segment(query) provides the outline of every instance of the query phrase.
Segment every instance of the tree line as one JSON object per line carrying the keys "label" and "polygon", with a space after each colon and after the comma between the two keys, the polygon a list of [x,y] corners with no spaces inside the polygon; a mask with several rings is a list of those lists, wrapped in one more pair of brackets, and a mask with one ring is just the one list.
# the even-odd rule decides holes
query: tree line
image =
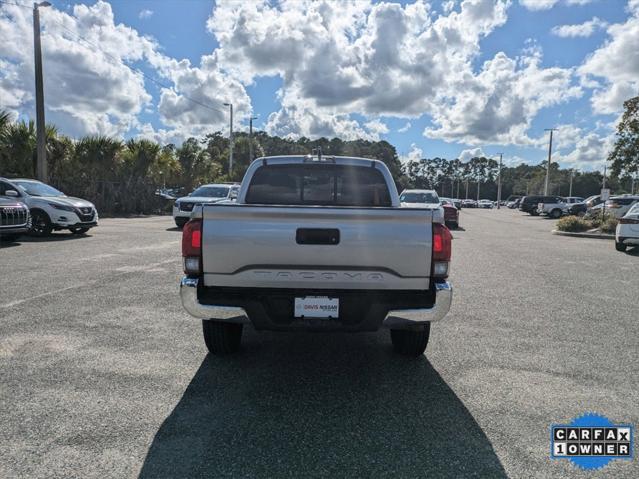
{"label": "tree line", "polygon": [[[69,195],[85,198],[93,202],[102,214],[133,214],[166,211],[170,204],[156,193],[166,187],[183,190],[186,194],[203,183],[240,181],[251,161],[248,133],[239,132],[234,135],[234,169],[229,173],[229,139],[217,131],[200,138],[189,138],[178,146],[172,144],[162,145],[147,139],[130,139],[126,141],[106,136],[88,136],[75,140],[59,133],[54,126],[48,125],[45,132],[49,183]],[[324,155],[358,156],[378,159],[384,162],[398,181],[404,176],[395,147],[385,141],[370,141],[364,140],[344,141],[338,138],[313,140],[302,138],[295,140],[273,136],[261,131],[252,136],[253,157],[280,155],[304,155],[321,146]],[[0,112],[0,176],[34,178],[36,170],[36,130],[33,122],[13,121],[7,112]]]}
{"label": "tree line", "polygon": [[[320,147],[325,155],[354,156],[381,160],[388,166],[399,190],[406,188],[420,188],[435,189],[441,197],[497,199],[498,162],[493,158],[477,157],[465,162],[459,159],[427,158],[402,163],[394,146],[386,141],[351,140],[345,141],[338,138],[294,139],[272,136],[261,130],[253,134],[250,145],[248,133],[237,132],[234,139],[234,171],[229,172],[229,139],[218,131],[199,138],[189,138],[178,146],[172,144],[162,145],[147,139],[130,139],[126,141],[106,136],[89,136],[78,139],[72,139],[58,132],[54,126],[48,125],[45,132],[49,183],[70,195],[86,198],[94,202],[101,213],[112,214],[150,213],[168,209],[167,201],[155,193],[163,187],[182,188],[186,193],[203,183],[240,181],[250,163],[250,146],[254,157],[280,155],[305,155]],[[616,145],[608,158],[611,168],[606,182],[614,194],[631,192],[631,177],[639,174],[639,96],[624,103],[625,112],[618,126]],[[33,122],[14,121],[7,112],[0,111],[0,176],[17,177],[36,177],[36,132]],[[502,199],[512,195],[543,194],[546,172],[546,161],[536,165],[523,164],[501,168]],[[549,194],[565,196],[569,194],[572,174],[572,195],[585,197],[600,192],[604,176],[600,172],[574,172],[551,162]]]}

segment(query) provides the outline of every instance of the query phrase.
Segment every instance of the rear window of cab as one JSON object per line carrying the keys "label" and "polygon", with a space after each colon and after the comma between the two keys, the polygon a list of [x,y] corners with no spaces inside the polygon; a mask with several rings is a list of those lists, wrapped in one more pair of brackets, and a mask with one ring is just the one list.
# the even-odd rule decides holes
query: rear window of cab
{"label": "rear window of cab", "polygon": [[373,207],[388,207],[392,206],[390,194],[384,177],[381,171],[371,166],[361,166],[341,165],[321,163],[322,164],[303,164],[265,165],[256,170],[249,185],[245,200],[245,204],[302,205],[350,206]]}

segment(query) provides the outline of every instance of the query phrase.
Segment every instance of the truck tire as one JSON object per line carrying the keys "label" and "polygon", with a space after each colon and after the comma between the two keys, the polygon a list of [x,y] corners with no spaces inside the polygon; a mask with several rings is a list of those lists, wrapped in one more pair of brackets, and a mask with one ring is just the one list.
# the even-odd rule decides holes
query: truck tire
{"label": "truck tire", "polygon": [[620,242],[616,242],[615,240],[615,248],[616,250],[621,252],[625,252],[628,246]]}
{"label": "truck tire", "polygon": [[238,324],[221,322],[206,320],[202,320],[203,329],[203,333],[206,346],[211,354],[227,354],[237,352],[240,346],[243,324]]}
{"label": "truck tire", "polygon": [[423,354],[428,344],[430,331],[430,322],[424,329],[418,330],[403,330],[391,329],[391,339],[393,344],[394,350],[398,353],[403,355],[417,357]]}

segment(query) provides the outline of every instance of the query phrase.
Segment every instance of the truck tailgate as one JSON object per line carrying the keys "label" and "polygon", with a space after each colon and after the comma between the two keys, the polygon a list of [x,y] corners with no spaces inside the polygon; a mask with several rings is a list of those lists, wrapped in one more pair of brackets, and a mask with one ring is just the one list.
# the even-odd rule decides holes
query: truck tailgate
{"label": "truck tailgate", "polygon": [[431,265],[432,219],[434,210],[414,208],[374,208],[271,206],[227,204],[228,205],[203,205],[202,260],[205,286],[233,287],[326,289],[428,289]]}

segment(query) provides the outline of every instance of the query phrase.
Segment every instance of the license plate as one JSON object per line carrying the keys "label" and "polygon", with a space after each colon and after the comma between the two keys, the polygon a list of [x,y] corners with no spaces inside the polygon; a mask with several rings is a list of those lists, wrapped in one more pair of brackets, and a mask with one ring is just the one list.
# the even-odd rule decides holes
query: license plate
{"label": "license plate", "polygon": [[336,319],[339,315],[339,298],[331,298],[324,296],[306,296],[308,297],[295,298],[294,306],[295,308],[295,317],[298,318],[304,317],[317,318],[331,318]]}

